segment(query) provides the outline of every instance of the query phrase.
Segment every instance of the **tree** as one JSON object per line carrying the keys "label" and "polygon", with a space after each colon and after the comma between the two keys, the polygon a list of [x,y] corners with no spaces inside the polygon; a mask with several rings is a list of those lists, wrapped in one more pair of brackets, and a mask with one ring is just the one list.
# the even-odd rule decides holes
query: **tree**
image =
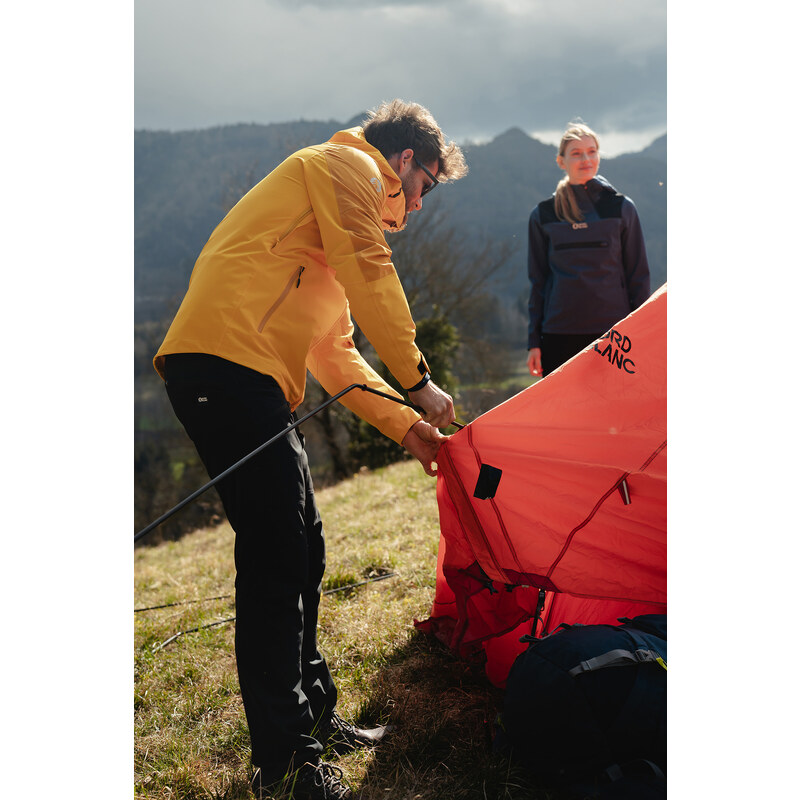
{"label": "tree", "polygon": [[405,233],[389,239],[393,249],[393,259],[416,320],[440,317],[450,322],[457,329],[460,348],[453,358],[452,369],[462,382],[491,381],[507,377],[510,371],[510,359],[507,341],[507,310],[502,308],[497,297],[495,284],[509,260],[513,248],[507,241],[484,238],[465,239],[456,228],[449,225],[445,214],[436,208],[432,212],[412,220]]}

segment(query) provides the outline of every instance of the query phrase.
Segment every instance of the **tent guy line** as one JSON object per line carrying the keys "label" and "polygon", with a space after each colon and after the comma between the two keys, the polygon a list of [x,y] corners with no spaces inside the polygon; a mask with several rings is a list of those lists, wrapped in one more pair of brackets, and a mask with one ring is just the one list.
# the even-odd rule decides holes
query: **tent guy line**
{"label": "tent guy line", "polygon": [[229,594],[206,598],[192,600],[180,601],[149,607],[135,608],[134,613],[156,610],[173,607],[181,605],[193,604],[206,602],[210,602],[215,600],[228,599],[234,595]]}
{"label": "tent guy line", "polygon": [[[181,605],[194,604],[232,598],[232,594],[211,597],[192,600],[179,601],[155,606],[138,608],[134,609],[134,613],[156,610],[173,607]],[[329,594],[362,585],[366,583],[390,577],[394,577],[397,573],[387,573],[383,575],[367,579],[363,581],[348,584],[325,591],[323,594]]]}
{"label": "tent guy line", "polygon": [[[191,629],[180,631],[175,634],[160,644],[156,644],[153,648],[153,652],[157,652],[171,643],[181,636],[219,625],[235,621],[235,616],[196,627]],[[377,576],[324,591],[322,595],[328,595],[397,576],[397,573],[387,573],[383,575]],[[184,604],[180,602],[150,608],[140,609],[135,609],[135,611],[143,611],[154,610],[158,608],[164,608]],[[206,598],[209,600],[214,600],[232,597],[232,595],[226,595],[215,598]],[[202,599],[195,601],[185,601],[185,603],[204,602]]]}

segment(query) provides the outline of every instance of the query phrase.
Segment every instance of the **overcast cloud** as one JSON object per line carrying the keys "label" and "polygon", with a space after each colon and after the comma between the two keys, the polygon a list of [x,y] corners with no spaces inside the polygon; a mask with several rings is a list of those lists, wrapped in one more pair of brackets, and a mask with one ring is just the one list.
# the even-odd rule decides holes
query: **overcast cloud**
{"label": "overcast cloud", "polygon": [[460,142],[492,138],[514,125],[549,141],[574,117],[579,116],[603,135],[601,145],[607,153],[644,146],[666,131],[666,0],[616,0],[603,4],[588,0],[428,0],[424,2],[389,2],[385,0],[224,0],[135,0],[135,128],[181,130],[244,122],[269,123],[305,119],[345,121],[386,99],[400,97],[427,105],[448,136]]}

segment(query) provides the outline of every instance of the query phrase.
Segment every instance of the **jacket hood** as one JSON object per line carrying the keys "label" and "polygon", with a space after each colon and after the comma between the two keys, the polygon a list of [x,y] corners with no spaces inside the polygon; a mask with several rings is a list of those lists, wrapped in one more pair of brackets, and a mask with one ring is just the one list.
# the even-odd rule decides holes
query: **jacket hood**
{"label": "jacket hood", "polygon": [[358,126],[342,130],[333,135],[329,141],[335,144],[342,144],[364,152],[374,161],[380,170],[384,186],[384,201],[382,213],[382,220],[387,230],[395,231],[402,229],[405,223],[406,211],[406,202],[400,178],[386,160],[380,151],[366,141],[362,126]]}
{"label": "jacket hood", "polygon": [[611,183],[601,175],[597,174],[594,178],[588,181],[586,185],[587,189],[593,188],[598,189],[604,189],[616,194],[618,192]]}

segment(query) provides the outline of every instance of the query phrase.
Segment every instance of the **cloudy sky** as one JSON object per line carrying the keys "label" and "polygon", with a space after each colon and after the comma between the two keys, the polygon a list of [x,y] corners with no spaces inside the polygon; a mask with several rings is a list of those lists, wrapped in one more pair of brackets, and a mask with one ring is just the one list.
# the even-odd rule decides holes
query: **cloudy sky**
{"label": "cloudy sky", "polygon": [[[92,741],[92,769],[80,777],[89,797],[128,792],[130,760],[130,487],[133,477],[130,349],[133,320],[133,128],[183,129],[236,122],[311,118],[344,120],[389,96],[406,96],[428,105],[451,138],[492,136],[513,125],[532,131],[558,130],[577,113],[608,137],[666,130],[665,0],[489,0],[390,4],[364,0],[312,4],[297,0],[122,0],[38,0],[5,6],[0,64],[3,69],[3,295],[4,387],[0,402],[5,470],[5,596],[24,600],[25,614],[6,615],[4,637],[22,653],[59,653],[57,677],[48,658],[5,658],[4,682],[17,688],[2,710],[21,742],[41,738],[40,719],[31,712],[31,695],[67,710],[48,722],[48,732],[67,744],[48,753],[49,772],[71,774],[84,742]],[[695,668],[692,656],[707,649],[707,626],[694,624],[698,609],[712,613],[720,636],[732,640],[746,630],[782,634],[759,603],[735,604],[744,579],[760,578],[774,608],[796,606],[797,406],[797,327],[800,272],[794,244],[797,35],[790,4],[769,0],[746,4],[669,0],[670,548],[671,614],[679,613],[680,654],[691,667],[670,676],[683,704],[669,722],[683,753],[703,752],[706,769],[671,755],[670,782],[676,796],[781,797],[795,782],[795,739],[785,733],[786,684],[758,671],[753,658],[729,659],[723,672]],[[28,797],[42,761],[36,747],[12,747],[15,768],[3,776],[6,797]],[[88,610],[53,626],[55,607]],[[714,727],[695,724],[699,706]],[[743,724],[759,730],[759,737],[741,736]]]}
{"label": "cloudy sky", "polygon": [[386,99],[398,97],[423,103],[431,110],[448,137],[460,142],[487,140],[515,125],[549,142],[577,115],[601,133],[601,147],[608,154],[640,148],[667,131],[667,0],[465,0],[135,0],[134,71],[135,128],[180,130],[243,122],[269,123],[305,119],[345,121]]}

